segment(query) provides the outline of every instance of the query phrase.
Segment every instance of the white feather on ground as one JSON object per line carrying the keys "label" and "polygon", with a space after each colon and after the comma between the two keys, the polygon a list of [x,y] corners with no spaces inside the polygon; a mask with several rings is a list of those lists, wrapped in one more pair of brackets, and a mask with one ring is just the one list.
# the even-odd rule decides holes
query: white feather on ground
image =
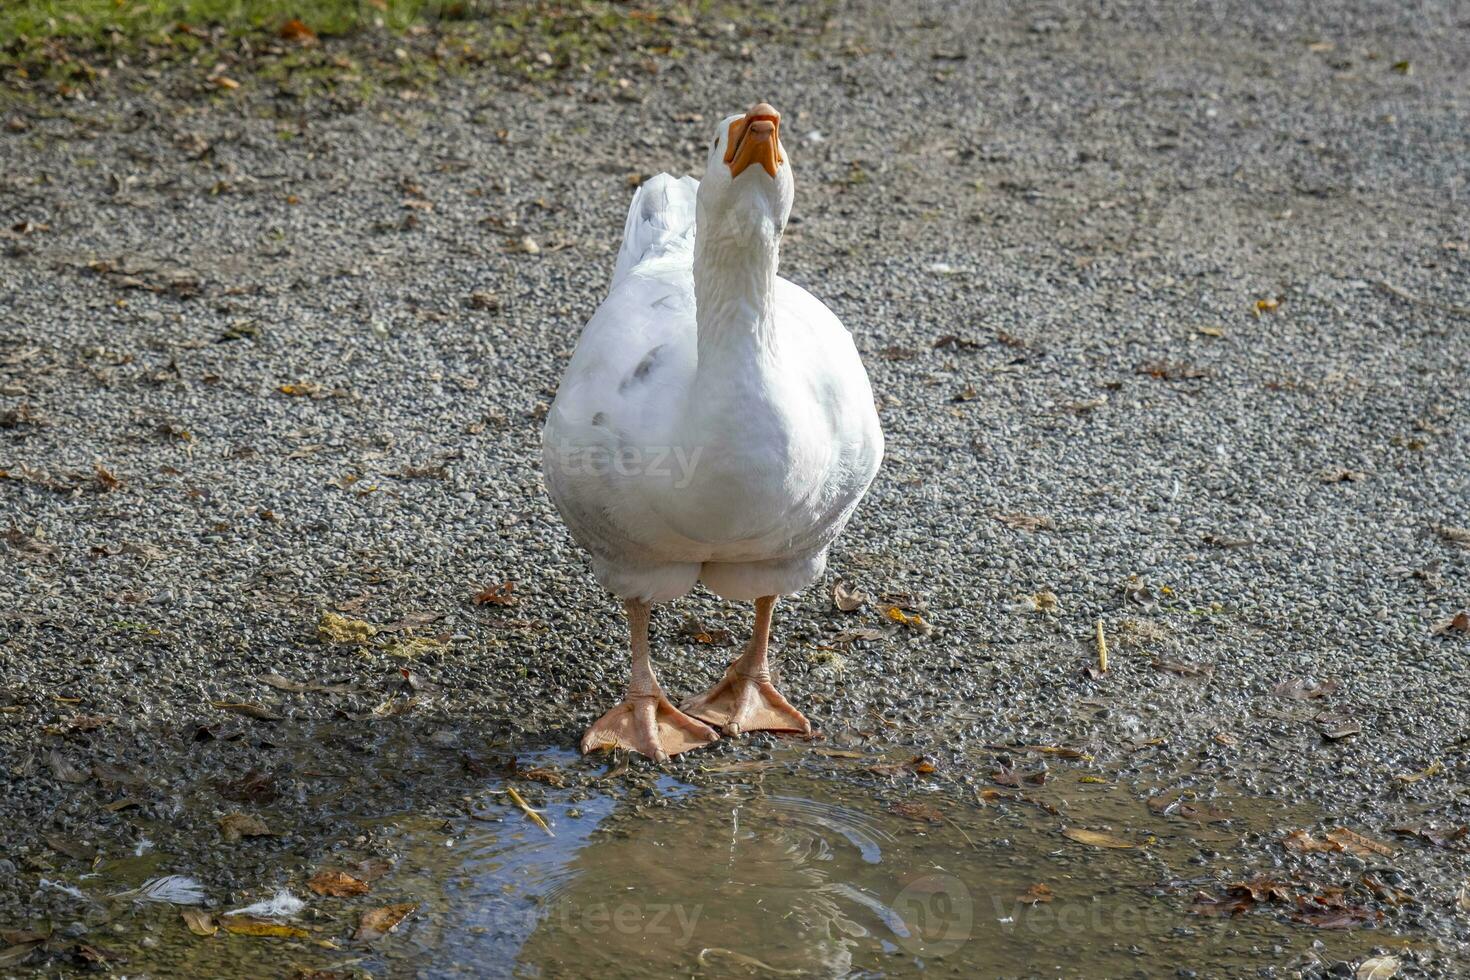
{"label": "white feather on ground", "polygon": [[286,889],[281,889],[272,898],[226,913],[228,915],[249,915],[267,918],[279,918],[293,916],[305,908],[306,903],[292,894]]}
{"label": "white feather on ground", "polygon": [[197,879],[184,875],[170,875],[149,880],[137,888],[113,894],[109,897],[115,899],[131,899],[135,901],[146,902],[168,903],[182,905],[203,905],[206,900],[204,886]]}

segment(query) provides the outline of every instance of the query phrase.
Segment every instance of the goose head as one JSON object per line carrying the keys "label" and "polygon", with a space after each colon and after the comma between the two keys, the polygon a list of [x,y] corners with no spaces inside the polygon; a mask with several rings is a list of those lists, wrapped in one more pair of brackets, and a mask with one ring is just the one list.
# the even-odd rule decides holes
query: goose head
{"label": "goose head", "polygon": [[699,240],[748,247],[777,244],[790,214],[795,187],[786,151],[780,140],[780,114],[770,105],[761,101],[742,114],[728,116],[719,123],[714,134],[705,171],[697,196]]}

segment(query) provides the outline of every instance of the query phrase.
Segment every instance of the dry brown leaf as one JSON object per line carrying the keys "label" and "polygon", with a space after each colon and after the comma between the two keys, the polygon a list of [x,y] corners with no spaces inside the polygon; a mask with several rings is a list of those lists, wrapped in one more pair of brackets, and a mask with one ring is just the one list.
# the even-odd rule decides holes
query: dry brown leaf
{"label": "dry brown leaf", "polygon": [[1328,831],[1325,836],[1331,841],[1339,845],[1340,849],[1359,856],[1375,855],[1386,856],[1393,854],[1394,848],[1390,845],[1374,840],[1349,829],[1339,827]]}
{"label": "dry brown leaf", "polygon": [[1411,784],[1441,774],[1444,770],[1443,764],[1439,760],[1435,760],[1424,769],[1414,773],[1396,775],[1394,779],[1402,783]]}
{"label": "dry brown leaf", "polygon": [[283,716],[260,704],[247,702],[234,702],[212,701],[210,705],[218,709],[264,721],[281,721]]}
{"label": "dry brown leaf", "polygon": [[1288,832],[1282,839],[1282,844],[1285,850],[1300,853],[1336,852],[1342,850],[1340,846],[1331,841],[1318,840],[1302,829],[1296,829]]}
{"label": "dry brown leaf", "polygon": [[1434,529],[1441,538],[1460,547],[1470,549],[1470,528],[1447,525],[1435,525]]}
{"label": "dry brown leaf", "polygon": [[227,814],[218,821],[222,836],[226,842],[236,842],[245,837],[270,836],[271,832],[263,820],[255,815],[236,812]]}
{"label": "dry brown leaf", "polygon": [[1136,846],[1109,834],[1080,828],[1064,827],[1061,834],[1074,841],[1094,847],[1114,849],[1132,849]]}
{"label": "dry brown leaf", "polygon": [[834,582],[833,591],[834,603],[839,610],[845,612],[854,612],[872,600],[872,596],[866,592],[856,587],[850,587],[843,579],[838,579]]}
{"label": "dry brown leaf", "polygon": [[310,935],[305,929],[278,921],[246,915],[224,915],[219,918],[219,926],[230,934],[264,937],[293,938],[306,938]]}
{"label": "dry brown leaf", "polygon": [[944,822],[943,814],[932,804],[926,802],[912,801],[901,801],[893,806],[892,811],[899,815],[919,822],[936,823]]}
{"label": "dry brown leaf", "polygon": [[418,909],[417,903],[402,903],[382,907],[364,912],[361,916],[355,938],[361,941],[373,941],[392,931],[408,916]]}
{"label": "dry brown leaf", "polygon": [[309,26],[298,18],[292,18],[284,23],[278,31],[278,35],[281,39],[293,42],[305,46],[316,44],[318,40],[316,32]]}
{"label": "dry brown leaf", "polygon": [[215,924],[213,916],[202,909],[187,907],[180,909],[181,916],[191,933],[206,937],[216,935],[219,927]]}
{"label": "dry brown leaf", "polygon": [[1054,896],[1052,890],[1045,883],[1035,883],[1027,891],[1016,898],[1018,902],[1033,906],[1051,902]]}
{"label": "dry brown leaf", "polygon": [[1461,611],[1435,624],[1431,630],[1431,635],[1445,635],[1454,632],[1470,635],[1470,611]]}
{"label": "dry brown leaf", "polygon": [[1050,517],[1014,512],[1012,513],[995,513],[991,516],[997,521],[1012,529],[1033,532],[1039,530],[1051,530],[1055,529],[1055,523]]}
{"label": "dry brown leaf", "polygon": [[505,581],[499,585],[487,587],[477,591],[472,600],[475,605],[481,605],[490,604],[500,606],[512,606],[517,604],[518,600],[513,594],[514,581]]}
{"label": "dry brown leaf", "polygon": [[369,885],[360,879],[339,870],[321,869],[307,883],[307,887],[318,895],[337,897],[348,897],[366,894],[370,891]]}
{"label": "dry brown leaf", "polygon": [[122,485],[122,481],[100,463],[95,463],[94,472],[98,486],[105,492],[119,489]]}

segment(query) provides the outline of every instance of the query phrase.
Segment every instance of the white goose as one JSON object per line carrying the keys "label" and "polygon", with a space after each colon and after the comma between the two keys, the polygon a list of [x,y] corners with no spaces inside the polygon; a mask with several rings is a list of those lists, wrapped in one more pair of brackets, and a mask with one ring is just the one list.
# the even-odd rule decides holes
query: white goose
{"label": "white goose", "polygon": [[[772,686],[766,651],[776,597],[797,592],[822,574],[829,549],[877,473],[884,444],[869,382],[849,334],[821,301],[778,275],[779,245],[793,201],[793,177],[779,135],[779,113],[763,102],[718,124],[702,182],[661,174],[642,185],[632,201],[609,294],[583,330],[543,431],[543,466],[549,493],[575,539],[590,552],[596,579],[624,600],[631,631],[632,671],[625,699],[585,731],[581,751],[623,747],[660,760],[716,740],[715,724],[727,734],[766,729],[810,733],[810,723]],[[725,599],[755,601],[755,630],[750,644],[715,687],[677,708],[664,696],[649,660],[650,605],[683,596],[698,581]]]}

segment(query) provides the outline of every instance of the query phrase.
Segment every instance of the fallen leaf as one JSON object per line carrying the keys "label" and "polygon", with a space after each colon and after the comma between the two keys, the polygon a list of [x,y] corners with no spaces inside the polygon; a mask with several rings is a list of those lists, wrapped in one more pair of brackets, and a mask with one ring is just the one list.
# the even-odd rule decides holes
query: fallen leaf
{"label": "fallen leaf", "polygon": [[924,635],[928,635],[933,632],[933,626],[917,613],[906,613],[896,605],[888,607],[885,611],[887,618],[913,629]]}
{"label": "fallen leaf", "polygon": [[105,492],[117,490],[122,486],[122,481],[98,462],[94,466],[94,473],[98,486]]}
{"label": "fallen leaf", "polygon": [[56,778],[66,783],[77,784],[85,782],[88,778],[86,773],[75,766],[58,750],[52,749],[47,755],[47,762]]}
{"label": "fallen leaf", "polygon": [[716,627],[706,627],[694,613],[689,613],[678,630],[679,637],[687,642],[717,647],[726,647],[733,646],[735,642],[734,634],[728,629]]}
{"label": "fallen leaf", "polygon": [[1456,904],[1461,911],[1470,912],[1470,883],[1466,883],[1461,885],[1457,893],[1456,900]]}
{"label": "fallen leaf", "polygon": [[1259,876],[1248,881],[1234,883],[1226,886],[1227,894],[1240,899],[1244,899],[1254,904],[1267,904],[1272,902],[1291,903],[1293,895],[1286,885],[1269,878]]}
{"label": "fallen leaf", "polygon": [[834,582],[833,591],[834,603],[839,610],[845,612],[856,611],[872,600],[872,596],[859,588],[849,586],[843,579],[838,579]]}
{"label": "fallen leaf", "polygon": [[307,887],[318,895],[337,897],[348,897],[367,894],[371,888],[366,882],[342,871],[324,869],[317,872],[307,883]]}
{"label": "fallen leaf", "polygon": [[538,782],[558,788],[565,786],[565,776],[561,771],[554,768],[541,766],[521,769],[517,769],[514,774],[518,778]]}
{"label": "fallen leaf", "polygon": [[493,604],[499,606],[512,606],[517,604],[518,600],[513,594],[514,581],[505,581],[499,585],[487,587],[480,590],[474,595],[472,600],[475,605]]}
{"label": "fallen leaf", "polygon": [[1401,774],[1394,777],[1397,781],[1408,784],[1416,783],[1424,779],[1439,775],[1444,771],[1443,765],[1438,759],[1422,770],[1411,774]]}
{"label": "fallen leaf", "polygon": [[298,18],[292,18],[284,23],[277,32],[281,39],[293,42],[304,46],[315,44],[318,39],[316,32],[309,26]]}
{"label": "fallen leaf", "polygon": [[1114,849],[1132,849],[1136,846],[1109,834],[1080,828],[1064,827],[1061,832],[1066,837],[1076,842],[1095,847]]}
{"label": "fallen leaf", "polygon": [[1389,856],[1395,851],[1392,846],[1379,842],[1346,828],[1338,827],[1325,832],[1325,840],[1317,840],[1303,830],[1291,830],[1283,840],[1283,846],[1288,850],[1300,853],[1345,852],[1361,856],[1376,855]]}
{"label": "fallen leaf", "polygon": [[1391,829],[1394,833],[1417,838],[1436,847],[1445,848],[1460,844],[1470,837],[1470,825],[1461,825],[1457,827],[1442,828],[1431,824],[1425,824],[1417,826],[1398,826]]}
{"label": "fallen leaf", "polygon": [[1355,974],[1355,980],[1388,980],[1397,975],[1402,963],[1397,957],[1390,955],[1383,955],[1369,958],[1363,961],[1358,967]]}
{"label": "fallen leaf", "polygon": [[219,918],[219,925],[231,934],[264,937],[293,938],[306,938],[310,935],[305,929],[285,923],[273,920],[244,915],[224,915]]}
{"label": "fallen leaf", "polygon": [[233,702],[211,701],[211,706],[218,709],[264,721],[279,721],[284,717],[261,704],[246,702]]}
{"label": "fallen leaf", "polygon": [[310,382],[298,382],[279,385],[277,390],[286,395],[294,397],[316,397],[322,393],[322,385]]}
{"label": "fallen leaf", "polygon": [[1313,837],[1305,830],[1297,829],[1289,831],[1283,838],[1282,843],[1284,849],[1296,853],[1306,853],[1337,852],[1342,850],[1341,846],[1330,840],[1319,840]]}
{"label": "fallen leaf", "polygon": [[1470,634],[1470,611],[1461,611],[1434,625],[1431,630],[1431,635],[1446,635],[1453,631],[1465,634]]}
{"label": "fallen leaf", "polygon": [[374,941],[392,931],[408,916],[418,909],[417,903],[400,903],[363,912],[354,938],[360,941]]}
{"label": "fallen leaf", "polygon": [[218,821],[223,839],[227,842],[236,842],[245,837],[271,836],[271,832],[263,819],[255,815],[236,812],[225,815]]}
{"label": "fallen leaf", "polygon": [[1051,902],[1054,896],[1052,890],[1045,883],[1034,883],[1028,890],[1017,897],[1017,901],[1034,907],[1038,905]]}
{"label": "fallen leaf", "polygon": [[1049,516],[1033,515],[1017,512],[1011,513],[996,513],[992,514],[993,519],[1012,529],[1034,532],[1040,530],[1055,530],[1055,523]]}
{"label": "fallen leaf", "polygon": [[1148,376],[1160,380],[1173,381],[1201,379],[1209,377],[1209,371],[1185,363],[1160,360],[1141,364],[1136,369],[1136,373]]}
{"label": "fallen leaf", "polygon": [[1010,608],[1012,612],[1036,612],[1046,614],[1053,614],[1059,612],[1059,599],[1052,591],[1041,591],[1032,595],[1018,597],[1017,603]]}
{"label": "fallen leaf", "polygon": [[1391,906],[1397,906],[1404,903],[1414,901],[1413,895],[1406,891],[1389,885],[1381,881],[1368,872],[1361,877],[1362,882],[1373,894],[1379,900]]}
{"label": "fallen leaf", "polygon": [[919,822],[936,823],[944,823],[943,813],[931,804],[920,801],[901,801],[892,807],[892,812],[899,815]]}
{"label": "fallen leaf", "polygon": [[1293,921],[1323,929],[1352,929],[1375,925],[1384,918],[1383,913],[1363,908],[1347,908],[1321,911],[1306,911],[1297,913],[1292,916]]}
{"label": "fallen leaf", "polygon": [[216,935],[219,927],[215,924],[213,916],[202,909],[186,907],[180,910],[181,917],[190,931],[196,935],[206,937]]}
{"label": "fallen leaf", "polygon": [[1329,741],[1338,741],[1362,733],[1361,723],[1348,716],[1334,713],[1324,713],[1318,715],[1314,720],[1323,738]]}
{"label": "fallen leaf", "polygon": [[1435,525],[1435,531],[1443,539],[1460,547],[1470,549],[1470,529],[1462,527],[1446,525]]}
{"label": "fallen leaf", "polygon": [[228,90],[234,90],[240,87],[239,82],[226,76],[213,76],[210,80],[217,87]]}

